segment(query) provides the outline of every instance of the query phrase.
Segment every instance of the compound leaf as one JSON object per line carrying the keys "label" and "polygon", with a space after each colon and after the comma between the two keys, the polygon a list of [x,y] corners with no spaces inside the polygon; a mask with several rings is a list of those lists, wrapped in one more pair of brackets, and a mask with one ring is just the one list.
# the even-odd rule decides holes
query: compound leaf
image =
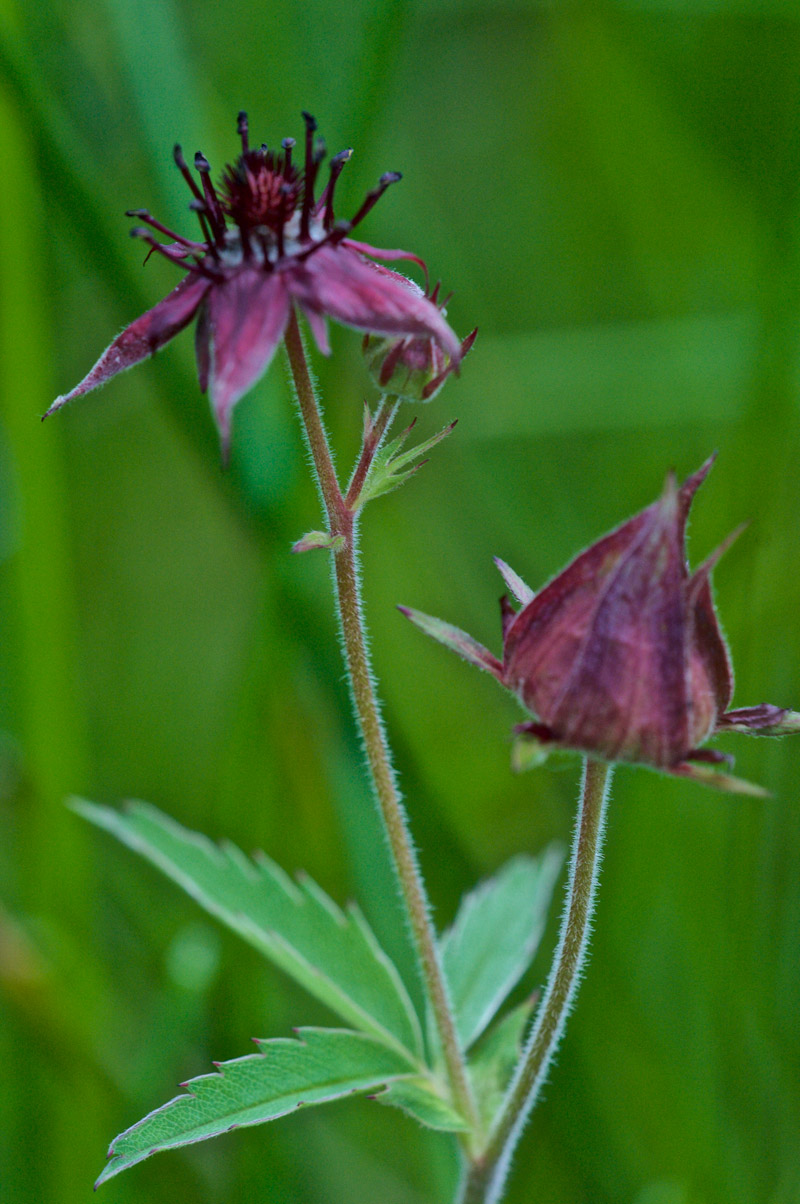
{"label": "compound leaf", "polygon": [[182,1085],[189,1090],[157,1109],[117,1137],[109,1147],[109,1161],[97,1181],[96,1186],[156,1152],[202,1141],[227,1131],[272,1120],[306,1106],[324,1103],[355,1093],[376,1090],[410,1073],[407,1059],[369,1036],[345,1030],[305,1028],[297,1030],[299,1039],[275,1039],[258,1041],[259,1052],[217,1065],[216,1072],[198,1077]]}
{"label": "compound leaf", "polygon": [[554,887],[563,862],[563,850],[552,844],[537,858],[524,855],[513,858],[497,874],[481,883],[463,899],[453,925],[441,938],[440,947],[460,1035],[464,1048],[469,1048],[486,1027],[504,1000],[530,965],[542,935]]}
{"label": "compound leaf", "polygon": [[171,878],[208,911],[249,942],[352,1026],[415,1058],[420,1053],[421,1041],[418,1021],[400,975],[354,904],[343,911],[314,883],[304,875],[294,881],[262,853],[250,859],[232,844],[217,845],[205,837],[183,827],[148,804],[130,801],[124,812],[76,799],[74,809],[142,855]]}

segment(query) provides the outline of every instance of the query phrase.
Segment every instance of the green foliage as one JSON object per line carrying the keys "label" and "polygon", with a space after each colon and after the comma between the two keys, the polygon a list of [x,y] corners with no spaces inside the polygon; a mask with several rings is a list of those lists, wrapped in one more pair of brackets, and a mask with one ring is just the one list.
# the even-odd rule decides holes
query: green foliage
{"label": "green foliage", "polygon": [[[310,992],[362,1031],[302,1029],[303,1042],[275,1039],[259,1043],[263,1053],[220,1064],[217,1073],[190,1081],[191,1092],[157,1109],[112,1142],[109,1163],[98,1184],[155,1152],[200,1141],[237,1127],[271,1120],[305,1104],[326,1102],[354,1092],[381,1089],[380,1102],[397,1107],[430,1129],[451,1132],[469,1130],[438,1074],[419,1060],[419,1029],[398,972],[353,904],[345,914],[305,875],[293,882],[262,853],[250,860],[229,842],[219,847],[141,802],[130,802],[124,813],[83,800],[74,800],[73,809],[145,857],[205,908],[302,984]],[[529,966],[536,951],[564,854],[554,845],[537,858],[518,856],[464,898],[453,925],[442,937],[440,947],[460,1038],[466,1049],[477,1040]],[[480,1043],[470,1068],[481,1116],[488,1125],[506,1087],[530,1005],[524,1004],[495,1026]]]}
{"label": "green foliage", "polygon": [[380,1102],[395,1106],[428,1128],[449,1132],[467,1132],[470,1126],[446,1099],[447,1091],[441,1083],[438,1084],[429,1077],[421,1077],[399,1079],[391,1083],[377,1097]]}
{"label": "green foliage", "polygon": [[[373,829],[320,559],[286,555],[292,541],[321,522],[280,366],[240,407],[229,474],[220,473],[218,441],[197,386],[189,334],[51,427],[37,416],[87,369],[115,333],[168,289],[174,271],[128,241],[124,209],[142,204],[186,234],[197,228],[170,158],[173,140],[211,156],[216,174],[235,141],[235,111],[247,107],[258,140],[298,134],[300,108],[317,112],[332,147],[357,150],[340,183],[340,213],[351,215],[383,169],[402,169],[405,181],[364,223],[365,239],[418,252],[455,293],[447,314],[459,335],[478,325],[481,335],[461,374],[420,417],[423,438],[456,415],[461,424],[416,482],[363,515],[363,578],[380,688],[423,864],[442,915],[451,916],[465,887],[520,849],[535,850],[570,834],[577,778],[571,761],[516,778],[508,772],[508,732],[521,714],[493,683],[421,639],[395,613],[398,601],[455,618],[493,649],[500,640],[488,610],[500,591],[490,557],[500,554],[536,589],[590,541],[651,499],[670,464],[683,473],[720,448],[706,511],[691,523],[695,563],[745,517],[754,525],[717,573],[717,598],[737,665],[737,706],[763,700],[797,705],[800,632],[796,575],[800,401],[798,390],[798,5],[781,0],[559,3],[484,0],[191,4],[168,0],[145,23],[136,0],[5,0],[0,6],[0,127],[6,219],[0,226],[0,491],[4,532],[0,590],[0,894],[31,955],[0,938],[0,1190],[4,1204],[82,1204],[107,1135],[166,1095],[163,1077],[238,1048],[267,1015],[278,1032],[298,1014],[300,988],[252,973],[252,951],[227,945],[223,970],[200,992],[173,985],[162,960],[190,906],[113,849],[98,858],[96,837],[61,806],[64,795],[153,798],[191,827],[228,832],[325,882],[336,899],[355,893],[381,943],[413,982],[407,937],[396,919],[396,889]],[[795,743],[731,741],[739,773],[772,791],[765,805],[630,770],[618,774],[590,969],[539,1119],[527,1126],[508,1203],[795,1204],[800,1197],[800,958],[800,830]],[[378,1108],[306,1116],[301,1151],[288,1124],[270,1140],[217,1142],[116,1179],[113,1204],[208,1204],[265,1197],[273,1204],[353,1204],[354,1165],[381,1204],[444,1204],[453,1193],[451,1141]],[[334,355],[315,358],[341,466],[356,446],[365,381],[357,335],[332,329]]]}
{"label": "green foliage", "polygon": [[351,1094],[373,1090],[410,1073],[407,1061],[381,1043],[361,1034],[340,1030],[307,1027],[298,1030],[298,1039],[274,1039],[258,1041],[259,1052],[217,1065],[217,1072],[195,1078],[184,1084],[191,1093],[178,1096],[117,1137],[111,1144],[108,1163],[98,1180],[97,1185],[157,1152],[205,1140],[230,1130],[272,1120],[303,1107],[324,1103]]}
{"label": "green foliage", "polygon": [[513,1071],[521,1053],[524,1032],[534,1009],[535,999],[524,1001],[496,1022],[484,1035],[472,1052],[469,1067],[473,1086],[483,1122],[488,1128],[502,1101]]}
{"label": "green foliage", "polygon": [[441,951],[462,1042],[468,1049],[485,1029],[507,996],[528,968],[535,954],[543,932],[556,880],[563,863],[563,849],[553,845],[538,857],[517,856],[493,877],[481,883],[464,898],[453,925],[441,938]]}
{"label": "green foliage", "polygon": [[397,972],[355,905],[343,912],[305,875],[294,882],[263,853],[250,860],[230,843],[218,847],[200,834],[190,832],[145,803],[129,802],[125,814],[81,800],[73,802],[74,809],[148,859],[203,906],[351,1024],[412,1059],[419,1053],[420,1035],[415,1013]]}
{"label": "green foliage", "polygon": [[361,507],[369,501],[393,491],[410,479],[427,461],[420,458],[454,431],[456,423],[451,423],[429,438],[406,451],[402,450],[415,424],[415,419],[406,429],[380,449],[374,460],[367,480],[360,492],[356,506]]}

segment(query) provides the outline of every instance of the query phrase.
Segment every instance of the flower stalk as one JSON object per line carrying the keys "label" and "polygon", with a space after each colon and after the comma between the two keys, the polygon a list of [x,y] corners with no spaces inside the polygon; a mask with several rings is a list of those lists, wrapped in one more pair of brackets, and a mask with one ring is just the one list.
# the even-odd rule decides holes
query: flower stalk
{"label": "flower stalk", "polygon": [[[375,794],[407,912],[420,967],[441,1044],[447,1075],[455,1103],[474,1133],[478,1130],[479,1120],[438,951],[429,904],[409,830],[380,715],[364,629],[357,561],[357,513],[354,508],[359,486],[367,479],[371,458],[360,457],[346,499],[340,489],[308,365],[296,314],[293,310],[286,327],[285,342],[303,424],[316,472],[332,538],[342,537],[333,550],[336,605],[341,628],[351,693]],[[385,397],[365,439],[375,454],[394,414],[395,404]]]}
{"label": "flower stalk", "polygon": [[501,1199],[512,1156],[526,1121],[537,1099],[566,1023],[586,959],[604,836],[605,819],[612,767],[604,762],[586,757],[569,872],[569,881],[560,937],[543,1000],[521,1061],[493,1127],[485,1150],[468,1169],[458,1197],[458,1204],[496,1204]]}

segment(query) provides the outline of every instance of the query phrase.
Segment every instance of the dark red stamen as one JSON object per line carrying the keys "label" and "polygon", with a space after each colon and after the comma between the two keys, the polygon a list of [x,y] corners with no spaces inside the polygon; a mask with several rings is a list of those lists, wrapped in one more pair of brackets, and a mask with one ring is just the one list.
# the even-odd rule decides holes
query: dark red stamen
{"label": "dark red stamen", "polygon": [[289,137],[283,139],[281,145],[284,151],[284,171],[287,175],[291,167],[292,151],[296,143],[296,139]]}
{"label": "dark red stamen", "polygon": [[213,271],[202,260],[198,259],[195,262],[184,265],[187,271],[201,276],[215,283],[222,283],[225,278],[221,273]]}
{"label": "dark red stamen", "polygon": [[240,111],[237,120],[237,131],[241,138],[242,146],[242,153],[246,155],[249,148],[248,140],[249,128],[247,113],[244,111]]}
{"label": "dark red stamen", "polygon": [[180,144],[175,144],[173,153],[175,162],[193,193],[196,199],[202,200],[202,196],[184,158]]}
{"label": "dark red stamen", "polygon": [[248,261],[251,257],[251,244],[249,231],[244,223],[236,222],[239,231],[243,256]]}
{"label": "dark red stamen", "polygon": [[[263,253],[263,263],[265,268],[272,268],[270,256],[271,248],[269,240],[263,233],[256,231],[256,237]],[[283,252],[282,228],[278,236],[278,259],[282,258]]]}
{"label": "dark red stamen", "polygon": [[379,377],[380,384],[384,386],[391,380],[398,363],[405,349],[406,344],[406,340],[398,340],[386,355],[381,370]]}
{"label": "dark red stamen", "polygon": [[460,359],[458,363],[452,362],[436,377],[425,386],[422,392],[423,401],[433,395],[452,371],[458,376],[460,372],[460,362],[471,349],[475,341],[478,331],[477,326],[462,342],[460,352]]}
{"label": "dark red stamen", "polygon": [[371,210],[390,185],[397,182],[402,179],[401,173],[395,172],[388,172],[381,177],[377,188],[369,192],[361,206],[352,220],[351,225],[353,228],[360,223]]}
{"label": "dark red stamen", "polygon": [[198,151],[194,159],[195,167],[201,175],[204,197],[206,205],[206,210],[217,241],[221,240],[224,235],[225,223],[224,215],[218,198],[210,177],[211,168],[206,158]]}
{"label": "dark red stamen", "polygon": [[[284,223],[279,223],[276,229],[277,248],[279,257],[283,257],[284,253]],[[281,187],[281,195],[288,198],[294,194],[291,185],[284,183]]]}
{"label": "dark red stamen", "polygon": [[205,201],[201,198],[191,201],[188,207],[197,214],[199,223],[208,249],[215,259],[218,259],[217,249],[209,227],[206,214],[207,212]]}
{"label": "dark red stamen", "polygon": [[306,177],[305,186],[310,197],[311,212],[316,213],[319,209],[315,203],[315,190],[318,171],[320,163],[324,160],[326,153],[326,144],[324,139],[320,136],[315,140],[311,168],[311,175]]}
{"label": "dark red stamen", "polygon": [[330,177],[327,185],[320,197],[315,210],[318,214],[324,208],[323,225],[326,230],[331,230],[334,221],[333,200],[336,183],[346,163],[352,155],[352,147],[335,154],[330,161]]}
{"label": "dark red stamen", "polygon": [[151,254],[154,249],[160,253],[171,262],[188,271],[195,270],[195,265],[187,262],[186,256],[173,250],[168,246],[157,241],[146,227],[133,227],[130,232],[130,236],[144,240],[151,248]]}
{"label": "dark red stamen", "polygon": [[302,115],[306,125],[305,143],[304,188],[300,227],[300,239],[308,240],[311,211],[314,203],[313,188],[314,177],[316,173],[316,166],[314,160],[314,149],[313,140],[317,127],[316,121],[312,115],[303,110]]}
{"label": "dark red stamen", "polygon": [[177,242],[193,250],[205,250],[205,246],[193,240],[190,240],[168,228],[152,217],[148,210],[141,209],[125,211],[125,216],[130,217],[137,217],[158,231]]}
{"label": "dark red stamen", "polygon": [[324,246],[337,244],[345,238],[352,228],[352,223],[345,221],[341,221],[336,223],[333,229],[322,238],[307,249],[293,257],[299,261],[304,261]]}

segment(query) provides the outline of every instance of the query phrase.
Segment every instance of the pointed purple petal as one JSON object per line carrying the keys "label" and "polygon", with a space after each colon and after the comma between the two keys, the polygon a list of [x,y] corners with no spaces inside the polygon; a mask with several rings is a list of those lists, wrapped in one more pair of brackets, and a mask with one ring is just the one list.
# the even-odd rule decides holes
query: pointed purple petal
{"label": "pointed purple petal", "polygon": [[84,379],[70,392],[57,398],[46,413],[45,417],[76,398],[100,386],[117,374],[131,367],[158,350],[178,333],[191,321],[211,285],[207,279],[197,276],[187,276],[162,301],[135,320],[113,341]]}
{"label": "pointed purple petal", "polygon": [[[731,658],[715,612],[710,583],[710,575],[717,561],[743,530],[744,526],[736,529],[692,575],[686,586],[688,610],[692,627],[689,642],[689,670],[692,682],[691,692],[695,698],[706,697],[711,689],[718,715],[726,710],[733,696],[734,682]],[[694,723],[693,737],[700,742],[711,733]]]}
{"label": "pointed purple petal", "polygon": [[416,255],[401,249],[384,249],[376,247],[368,243],[347,238],[343,241],[343,245],[356,251],[374,258],[389,261],[407,260],[416,263],[423,271],[427,283],[429,275],[425,261]]}
{"label": "pointed purple petal", "polygon": [[714,451],[696,472],[690,475],[678,489],[681,536],[683,534],[686,521],[696,492],[705,480],[714,464],[718,453]]}
{"label": "pointed purple petal", "polygon": [[258,268],[243,268],[223,283],[213,287],[208,299],[208,312],[212,351],[212,364],[210,380],[211,401],[224,448],[229,442],[231,413],[238,400],[252,387],[265,371],[284,332],[289,315],[289,298],[282,276],[277,273],[269,274]]}
{"label": "pointed purple petal", "polygon": [[195,331],[195,353],[199,384],[201,392],[205,394],[208,388],[211,362],[210,333],[208,315],[208,307],[206,303],[200,305]]}
{"label": "pointed purple petal", "polygon": [[461,344],[435,304],[412,282],[401,275],[372,263],[356,252],[340,245],[322,247],[303,261],[295,261],[286,272],[289,290],[303,306],[325,313],[346,325],[373,333],[392,335],[415,335],[433,338],[456,364],[461,360]]}
{"label": "pointed purple petal", "polygon": [[325,315],[307,306],[301,306],[302,310],[317,345],[323,355],[329,356],[331,352],[327,329],[327,320]]}
{"label": "pointed purple petal", "polygon": [[709,581],[711,574],[722,556],[742,534],[749,524],[746,522],[741,524],[731,532],[693,573],[688,584],[687,597],[690,606],[694,604],[704,585]]}

